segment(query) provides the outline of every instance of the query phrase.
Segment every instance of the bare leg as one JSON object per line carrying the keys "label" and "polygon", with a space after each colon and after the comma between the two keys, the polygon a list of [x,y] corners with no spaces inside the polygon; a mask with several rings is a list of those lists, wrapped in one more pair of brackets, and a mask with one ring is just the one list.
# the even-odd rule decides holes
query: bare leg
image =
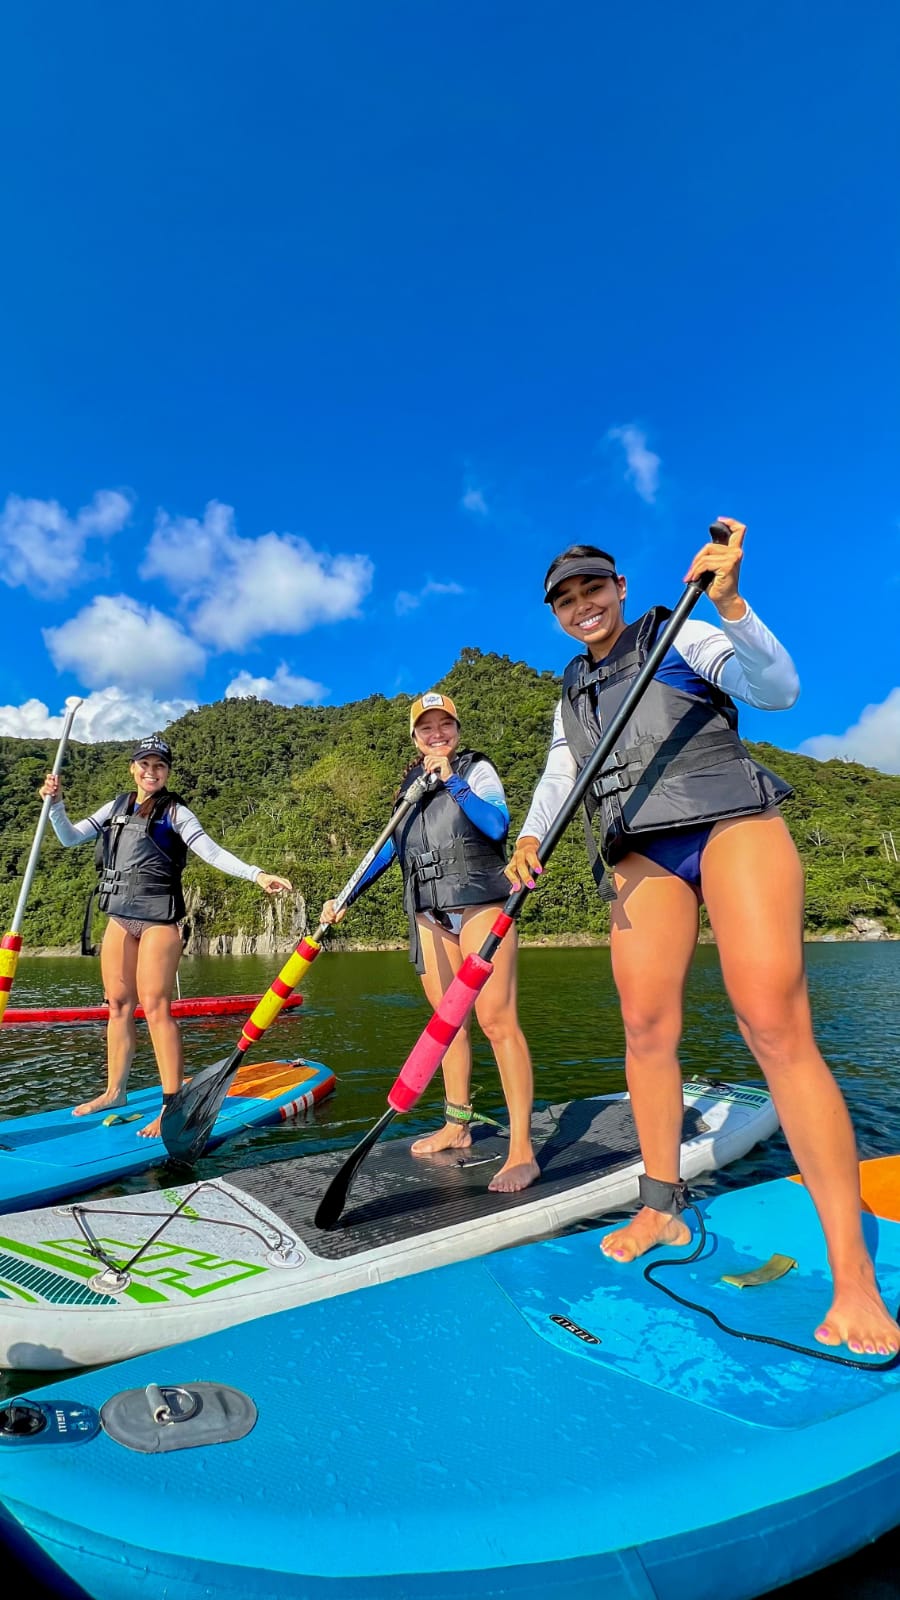
{"label": "bare leg", "polygon": [[[528,1046],[518,1021],[516,976],[517,950],[516,929],[511,928],[492,959],[493,971],[476,1002],[476,1018],[491,1046],[498,1068],[510,1119],[510,1140],[508,1158],[487,1187],[497,1192],[515,1192],[530,1186],[540,1175],[531,1140],[531,1117],[533,1105],[533,1072]],[[460,953],[464,957],[480,948],[496,917],[498,906],[469,908],[464,914],[460,937]]]}
{"label": "bare leg", "polygon": [[79,1116],[101,1110],[118,1108],[126,1103],[128,1078],[136,1044],[134,1010],[137,1003],[137,981],[136,976],[139,942],[120,925],[110,920],[105,931],[101,948],[101,976],[109,1007],[109,1019],[107,1029],[107,1088],[102,1094],[75,1107],[72,1114]]}
{"label": "bare leg", "polygon": [[900,1330],[881,1300],[862,1234],[857,1153],[852,1126],[841,1094],[814,1040],[804,971],[802,940],[803,892],[802,866],[786,826],[778,813],[717,825],[702,860],[704,895],[718,944],[724,979],[744,1038],[768,1080],[784,1131],[819,1216],[825,1236],[834,1284],[834,1300],[815,1337],[825,1344],[847,1343],[854,1352],[887,1353],[900,1349]]}
{"label": "bare leg", "polygon": [[[645,857],[630,853],[613,869],[618,896],[611,909],[611,953],[613,973],[621,1001],[626,1040],[626,1076],[646,1174],[663,1182],[679,1181],[683,1109],[682,1079],[677,1054],[681,1033],[684,986],[697,939],[699,919],[697,895],[686,883]],[[659,1243],[680,1244],[689,1240],[690,1232],[676,1216],[643,1207],[627,1225],[604,1236],[600,1245],[605,1254],[619,1261],[630,1261]]]}
{"label": "bare leg", "polygon": [[[137,987],[141,1005],[144,1009],[164,1093],[172,1093],[179,1089],[183,1080],[183,1054],[180,1030],[171,1015],[171,997],[182,948],[180,928],[173,924],[147,928],[141,936],[137,965]],[[138,1132],[140,1137],[155,1137],[159,1135],[160,1118],[156,1117]]]}
{"label": "bare leg", "polygon": [[[436,1009],[450,983],[462,964],[458,938],[420,916],[417,920],[425,967],[421,982],[429,1004]],[[471,1047],[468,1023],[458,1034],[444,1056],[442,1067],[446,1102],[465,1106],[469,1100],[471,1073]],[[447,1148],[466,1148],[472,1143],[469,1126],[448,1120],[441,1129],[414,1142],[411,1148],[413,1155],[430,1155]]]}

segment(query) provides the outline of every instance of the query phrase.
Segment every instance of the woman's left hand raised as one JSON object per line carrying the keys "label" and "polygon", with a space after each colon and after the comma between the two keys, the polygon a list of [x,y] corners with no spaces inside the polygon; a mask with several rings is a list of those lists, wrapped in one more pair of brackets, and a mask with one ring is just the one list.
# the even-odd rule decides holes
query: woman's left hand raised
{"label": "woman's left hand raised", "polygon": [[448,757],[435,754],[429,754],[423,757],[423,768],[425,772],[435,774],[442,782],[446,782],[452,774],[452,767]]}
{"label": "woman's left hand raised", "polygon": [[286,891],[292,891],[291,881],[283,877],[262,872],[257,875],[256,882],[268,895],[276,894]]}
{"label": "woman's left hand raised", "polygon": [[739,620],[746,608],[746,603],[739,594],[738,587],[739,568],[743,557],[743,543],[746,531],[746,525],[730,517],[720,517],[716,520],[729,528],[730,534],[728,544],[708,543],[697,553],[685,577],[685,582],[698,581],[706,572],[713,572],[715,576],[707,591],[708,596],[726,620]]}

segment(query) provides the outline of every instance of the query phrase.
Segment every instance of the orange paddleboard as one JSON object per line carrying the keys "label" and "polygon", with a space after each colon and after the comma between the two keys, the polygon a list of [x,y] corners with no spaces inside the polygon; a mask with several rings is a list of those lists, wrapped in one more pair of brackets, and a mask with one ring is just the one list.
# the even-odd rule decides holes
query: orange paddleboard
{"label": "orange paddleboard", "polygon": [[[861,1161],[859,1167],[863,1211],[888,1220],[900,1220],[900,1154]],[[800,1176],[794,1176],[791,1180],[802,1184]]]}

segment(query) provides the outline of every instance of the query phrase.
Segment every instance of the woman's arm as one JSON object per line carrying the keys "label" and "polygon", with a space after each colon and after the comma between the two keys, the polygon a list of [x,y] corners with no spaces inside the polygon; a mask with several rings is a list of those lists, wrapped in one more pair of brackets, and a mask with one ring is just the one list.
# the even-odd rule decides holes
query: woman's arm
{"label": "woman's arm", "polygon": [[502,783],[496,770],[489,761],[475,762],[466,778],[452,772],[445,782],[445,787],[470,821],[489,838],[496,841],[505,839],[509,829],[510,818]]}
{"label": "woman's arm", "polygon": [[[733,697],[760,709],[773,710],[789,709],[796,701],[800,687],[798,674],[790,655],[747,604],[743,616],[735,621],[722,620],[719,627],[689,618],[679,632],[674,650],[694,673]],[[664,661],[657,676],[664,680],[671,676]]]}
{"label": "woman's arm", "polygon": [[396,851],[393,838],[387,841],[354,888],[339,912],[335,912],[335,899],[328,899],[323,905],[319,921],[331,924],[341,921],[346,911],[372,883],[383,874],[396,858]]}
{"label": "woman's arm", "polygon": [[75,823],[68,818],[63,800],[59,798],[52,803],[49,814],[50,822],[59,841],[64,847],[71,847],[97,839],[103,830],[103,826],[112,812],[114,801],[109,802],[87,818]]}
{"label": "woman's arm", "polygon": [[180,802],[174,806],[171,815],[172,826],[182,839],[186,846],[205,862],[230,876],[258,883],[267,892],[276,892],[283,888],[291,889],[291,885],[288,879],[266,873],[257,866],[247,864],[213,841],[205,832],[195,814]]}
{"label": "woman's arm", "polygon": [[[731,530],[727,544],[709,543],[697,553],[686,576],[686,581],[697,579],[704,571],[715,574],[707,592],[720,617],[719,629],[689,619],[677,636],[676,651],[698,675],[728,693],[760,709],[787,709],[796,702],[800,686],[796,669],[786,650],[753,612],[738,589],[746,526],[733,518],[718,518]],[[665,677],[662,667],[658,676]]]}
{"label": "woman's arm", "polygon": [[558,703],[554,715],[552,738],[546,765],[533,794],[529,810],[518,837],[541,840],[570,794],[577,777],[577,766],[564,735],[562,717],[561,703]]}

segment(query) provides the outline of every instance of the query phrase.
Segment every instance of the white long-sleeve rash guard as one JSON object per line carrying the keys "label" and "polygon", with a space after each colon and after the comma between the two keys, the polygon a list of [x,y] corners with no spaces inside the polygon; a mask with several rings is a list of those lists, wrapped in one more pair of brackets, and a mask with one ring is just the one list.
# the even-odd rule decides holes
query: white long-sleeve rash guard
{"label": "white long-sleeve rash guard", "polygon": [[[247,864],[216,843],[206,834],[194,813],[182,804],[176,804],[170,815],[171,825],[187,847],[205,862],[230,876],[254,882],[262,869],[256,866]],[[67,848],[98,838],[116,803],[111,801],[83,820],[74,824],[68,817],[63,801],[59,799],[50,808],[50,821],[61,844]]]}
{"label": "white long-sleeve rash guard", "polygon": [[[703,683],[710,683],[740,701],[764,710],[788,709],[795,703],[801,685],[791,656],[748,605],[743,617],[733,622],[721,619],[720,627],[689,617],[678,632],[676,645],[669,650],[654,676],[690,693],[701,692]],[[542,839],[574,786],[578,768],[564,736],[561,706],[558,702],[554,716],[552,739],[545,769],[533,795],[529,812],[518,836]]]}

